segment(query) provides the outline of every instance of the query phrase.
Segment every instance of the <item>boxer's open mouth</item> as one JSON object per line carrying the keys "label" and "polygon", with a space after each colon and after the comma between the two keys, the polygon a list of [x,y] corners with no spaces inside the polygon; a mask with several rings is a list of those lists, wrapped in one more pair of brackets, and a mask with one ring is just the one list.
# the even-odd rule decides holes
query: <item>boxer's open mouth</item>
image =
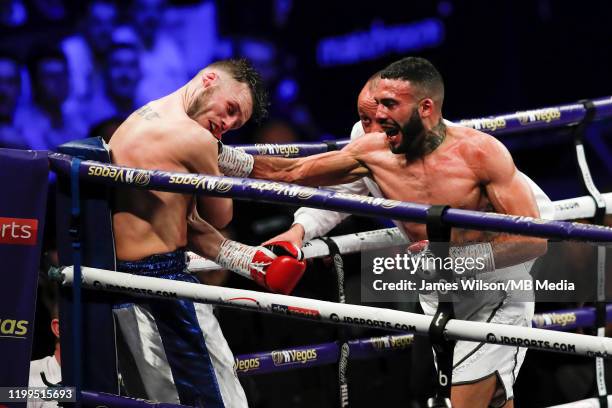
{"label": "boxer's open mouth", "polygon": [[389,127],[383,129],[386,134],[387,140],[391,145],[395,145],[399,143],[400,142],[399,140],[400,130],[398,127],[392,126],[394,127]]}
{"label": "boxer's open mouth", "polygon": [[396,136],[399,134],[400,130],[398,127],[391,127],[389,128],[384,128],[384,132],[385,132],[388,138]]}

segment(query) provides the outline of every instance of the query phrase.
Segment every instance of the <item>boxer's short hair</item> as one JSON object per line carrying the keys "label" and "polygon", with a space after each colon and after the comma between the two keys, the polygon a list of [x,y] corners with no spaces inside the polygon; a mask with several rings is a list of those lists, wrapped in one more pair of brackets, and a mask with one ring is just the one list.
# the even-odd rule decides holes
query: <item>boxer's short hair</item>
{"label": "boxer's short hair", "polygon": [[394,79],[408,81],[421,89],[424,97],[431,97],[439,100],[440,104],[444,98],[444,83],[441,75],[431,62],[423,58],[417,57],[406,57],[389,65],[381,71],[381,78],[386,79]]}
{"label": "boxer's short hair", "polygon": [[260,122],[267,117],[269,104],[268,99],[268,95],[265,88],[260,74],[255,69],[249,61],[243,58],[238,59],[231,59],[218,61],[209,65],[208,68],[217,68],[227,72],[237,81],[248,85],[253,102],[253,112],[252,117],[256,122]]}

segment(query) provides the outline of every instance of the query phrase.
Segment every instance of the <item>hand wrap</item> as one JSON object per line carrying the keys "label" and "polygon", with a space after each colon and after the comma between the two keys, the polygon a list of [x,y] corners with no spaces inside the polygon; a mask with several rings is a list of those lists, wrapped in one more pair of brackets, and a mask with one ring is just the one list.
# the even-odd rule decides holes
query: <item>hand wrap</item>
{"label": "hand wrap", "polygon": [[248,177],[252,171],[254,162],[254,157],[250,154],[246,153],[242,150],[225,145],[220,145],[220,152],[218,158],[218,165],[220,170],[224,175],[234,177]]}

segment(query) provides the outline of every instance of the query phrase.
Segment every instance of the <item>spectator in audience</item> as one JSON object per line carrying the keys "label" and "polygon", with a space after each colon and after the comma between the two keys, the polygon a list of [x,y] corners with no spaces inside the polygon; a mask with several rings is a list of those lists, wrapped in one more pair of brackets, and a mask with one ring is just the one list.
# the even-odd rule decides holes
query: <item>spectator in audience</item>
{"label": "spectator in audience", "polygon": [[164,30],[172,33],[172,37],[180,47],[187,76],[191,77],[203,67],[216,60],[230,58],[230,52],[225,50],[225,46],[229,47],[228,41],[224,40],[219,37],[217,17],[217,0],[204,0],[199,2],[173,2],[172,7],[168,7],[164,15]]}
{"label": "spectator in audience", "polygon": [[[57,384],[61,382],[61,367],[60,344],[59,338],[60,334],[59,329],[58,296],[56,285],[46,282],[50,297],[41,300],[49,310],[51,320],[50,327],[55,339],[54,342],[54,350],[53,354],[38,360],[34,360],[30,362],[30,367],[28,387],[46,387],[50,384]],[[26,408],[54,408],[58,406],[57,401],[29,401]]]}
{"label": "spectator in audience", "polygon": [[[161,29],[166,8],[166,0],[134,0],[131,9],[132,20],[139,35],[142,46],[140,57],[142,73],[142,78],[137,93],[137,105],[143,105],[152,100],[157,99],[170,93],[182,86],[188,79],[183,56],[179,47],[172,35]],[[201,47],[207,47],[203,43]]]}
{"label": "spectator in audience", "polygon": [[110,120],[115,119],[119,119],[122,121],[134,111],[138,106],[136,103],[136,93],[138,85],[141,79],[141,72],[138,46],[131,43],[115,43],[108,53],[104,69],[105,96],[96,107],[101,121],[93,124],[93,129],[97,129]]}
{"label": "spectator in audience", "polygon": [[32,99],[29,103],[19,106],[15,114],[15,122],[17,127],[22,129],[24,147],[41,150],[52,149],[68,141],[85,137],[87,126],[76,106],[68,101],[69,91],[69,76],[67,62],[65,55],[58,47],[41,47],[35,49],[28,57],[27,65],[32,89]]}
{"label": "spectator in audience", "polygon": [[0,27],[13,29],[19,27],[23,25],[27,22],[28,18],[28,12],[26,6],[22,0],[4,0],[0,2]]}
{"label": "spectator in audience", "polygon": [[80,32],[67,38],[61,44],[67,58],[71,81],[71,99],[75,100],[82,109],[82,114],[89,124],[96,123],[103,119],[98,113],[97,108],[104,96],[104,89],[103,68],[107,53],[112,44],[112,35],[118,19],[118,9],[114,1],[108,0],[92,0],[87,6],[85,17],[81,22]]}
{"label": "spectator in audience", "polygon": [[11,148],[20,147],[23,145],[21,132],[15,127],[14,118],[17,102],[21,92],[21,82],[19,62],[16,57],[9,54],[0,54],[0,147],[6,147]]}
{"label": "spectator in audience", "polygon": [[114,105],[116,110],[115,114],[121,117],[127,117],[139,106],[136,102],[136,95],[137,89],[142,78],[142,65],[139,58],[139,49],[130,44],[115,44],[109,54],[105,71],[105,85],[106,93]]}

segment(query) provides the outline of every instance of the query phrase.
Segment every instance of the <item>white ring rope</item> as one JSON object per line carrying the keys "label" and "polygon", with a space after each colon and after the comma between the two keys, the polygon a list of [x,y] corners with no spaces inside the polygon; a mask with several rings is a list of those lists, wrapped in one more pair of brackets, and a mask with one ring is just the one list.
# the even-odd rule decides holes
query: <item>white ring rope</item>
{"label": "white ring rope", "polygon": [[[554,217],[555,220],[573,220],[577,219],[590,218],[595,215],[596,207],[594,200],[590,195],[562,200],[552,202],[555,208]],[[612,214],[612,193],[604,193],[602,196],[605,202],[606,208],[606,214]]]}
{"label": "white ring rope", "polygon": [[[330,238],[336,242],[341,254],[347,254],[405,244],[408,242],[397,228],[388,228],[339,236]],[[583,196],[553,202],[555,210],[554,215],[554,220],[569,220],[594,217],[596,208],[592,196]],[[322,257],[329,255],[329,247],[320,239],[314,239],[305,243],[303,247],[303,254],[306,259]],[[192,252],[188,252],[190,260],[188,267],[191,272],[219,270],[220,266],[215,263]],[[608,215],[612,213],[612,193],[607,193],[602,195],[605,200]]]}
{"label": "white ring rope", "polygon": [[[412,332],[423,335],[428,335],[432,317],[418,314],[387,309],[339,303],[268,293],[205,285],[136,275],[87,267],[82,267],[82,287],[167,299],[185,299],[193,301],[262,312],[281,314],[318,321]],[[445,335],[448,339],[463,340],[524,347],[591,357],[599,356],[612,359],[612,339],[578,334],[508,325],[467,321],[451,319],[446,326]],[[60,281],[64,285],[72,285],[73,275],[73,267],[67,267],[59,271],[49,273],[52,278]]]}
{"label": "white ring rope", "polygon": [[[338,236],[330,238],[337,244],[341,254],[347,254],[388,247],[391,246],[404,244],[408,242],[397,228],[384,229],[368,231]],[[305,259],[317,258],[329,255],[329,247],[320,239],[314,239],[304,243],[302,250]],[[198,255],[192,252],[187,252],[190,259],[188,267],[190,272],[218,270],[220,266],[214,262]]]}

